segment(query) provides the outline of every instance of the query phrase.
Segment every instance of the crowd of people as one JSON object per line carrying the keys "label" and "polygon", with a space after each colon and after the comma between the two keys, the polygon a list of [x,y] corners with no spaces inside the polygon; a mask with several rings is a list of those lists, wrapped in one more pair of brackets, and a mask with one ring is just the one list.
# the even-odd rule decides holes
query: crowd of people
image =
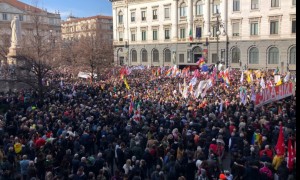
{"label": "crowd of people", "polygon": [[[8,180],[13,179],[31,180],[35,179],[46,180],[59,179],[90,180],[94,179],[105,180],[116,180],[120,179],[139,180],[149,179],[154,180],[236,180],[240,179],[247,180],[296,179],[296,163],[291,167],[287,165],[288,148],[284,150],[283,154],[278,154],[275,149],[278,139],[281,130],[286,148],[290,140],[295,147],[296,139],[296,99],[295,95],[270,103],[260,107],[256,107],[250,96],[251,86],[255,87],[257,92],[261,90],[258,80],[248,83],[246,78],[240,82],[241,71],[235,70],[229,71],[230,84],[220,81],[212,81],[212,86],[207,92],[205,96],[195,98],[192,94],[187,97],[183,97],[178,85],[191,80],[195,76],[189,71],[185,77],[179,76],[166,75],[167,68],[160,69],[160,74],[155,67],[142,67],[130,70],[121,78],[118,70],[110,70],[102,74],[101,80],[95,81],[72,79],[66,74],[59,75],[57,86],[47,91],[41,101],[34,89],[25,89],[0,94],[0,179]],[[246,87],[248,95],[246,103],[242,103],[239,96],[241,84]],[[210,78],[213,72],[199,73],[197,80]],[[273,80],[274,76],[270,73],[265,73],[265,79]]]}

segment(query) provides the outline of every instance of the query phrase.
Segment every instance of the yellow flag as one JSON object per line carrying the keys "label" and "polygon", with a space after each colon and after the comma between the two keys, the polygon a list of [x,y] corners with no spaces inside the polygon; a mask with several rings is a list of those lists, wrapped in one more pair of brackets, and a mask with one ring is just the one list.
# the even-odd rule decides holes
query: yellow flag
{"label": "yellow flag", "polygon": [[278,86],[282,84],[282,82],[281,77],[278,82],[277,81],[276,86]]}
{"label": "yellow flag", "polygon": [[247,77],[247,81],[250,85],[251,81],[250,72],[249,74],[248,72]]}
{"label": "yellow flag", "polygon": [[124,83],[127,89],[129,90],[130,88],[127,82],[126,78],[122,79],[124,80]]}

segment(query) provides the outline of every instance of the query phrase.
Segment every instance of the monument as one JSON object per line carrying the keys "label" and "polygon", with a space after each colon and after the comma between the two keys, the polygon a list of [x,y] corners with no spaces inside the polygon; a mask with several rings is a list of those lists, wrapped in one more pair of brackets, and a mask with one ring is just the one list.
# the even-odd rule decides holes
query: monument
{"label": "monument", "polygon": [[0,91],[6,91],[15,89],[19,89],[21,87],[25,87],[25,85],[17,81],[17,75],[23,73],[18,71],[18,67],[23,64],[21,58],[20,60],[21,41],[22,35],[21,28],[21,24],[17,16],[14,16],[14,17],[11,22],[11,30],[12,34],[11,35],[11,43],[8,54],[7,55],[3,62],[1,62],[0,77],[0,85],[1,83]]}
{"label": "monument", "polygon": [[9,49],[9,52],[7,56],[8,60],[8,62],[14,59],[15,61],[18,54],[18,53],[20,49],[21,40],[22,36],[21,31],[21,25],[19,20],[17,16],[14,16],[13,20],[11,22],[11,27],[12,31],[11,38],[11,45]]}

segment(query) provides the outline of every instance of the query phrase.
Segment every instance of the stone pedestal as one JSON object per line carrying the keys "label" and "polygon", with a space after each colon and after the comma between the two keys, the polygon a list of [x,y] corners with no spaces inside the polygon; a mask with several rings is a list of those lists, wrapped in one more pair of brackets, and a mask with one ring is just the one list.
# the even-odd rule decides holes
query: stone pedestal
{"label": "stone pedestal", "polygon": [[19,54],[20,50],[20,47],[11,47],[9,48],[9,52],[7,56],[8,57],[15,57]]}

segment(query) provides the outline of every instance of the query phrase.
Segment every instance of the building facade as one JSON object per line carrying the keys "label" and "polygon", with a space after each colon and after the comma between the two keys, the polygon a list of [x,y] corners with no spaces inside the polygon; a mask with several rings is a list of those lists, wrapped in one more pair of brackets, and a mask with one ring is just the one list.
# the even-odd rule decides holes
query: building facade
{"label": "building facade", "polygon": [[11,22],[15,15],[18,17],[21,23],[22,35],[25,36],[27,32],[32,32],[34,27],[33,21],[34,17],[40,17],[39,27],[41,30],[40,32],[46,35],[52,36],[53,39],[60,38],[61,34],[61,18],[59,12],[51,13],[44,10],[24,3],[17,0],[0,0],[0,44],[1,46],[5,46],[10,45],[11,31]]}
{"label": "building facade", "polygon": [[110,16],[103,16],[99,15],[97,16],[82,18],[69,17],[67,20],[62,23],[62,38],[66,40],[78,39],[79,38],[84,36],[99,35],[100,38],[104,41],[106,41],[112,43],[113,39],[113,34],[112,29],[113,31],[113,26],[112,17]]}
{"label": "building facade", "polygon": [[233,68],[241,68],[260,69],[264,68],[271,69],[278,67],[283,71],[296,69],[296,0],[268,0],[264,1],[260,0],[112,0],[113,14],[114,58],[115,64],[141,65],[139,64],[158,66],[170,66],[174,64],[181,65],[193,65],[198,61],[199,57],[204,57],[208,64],[220,62]]}

